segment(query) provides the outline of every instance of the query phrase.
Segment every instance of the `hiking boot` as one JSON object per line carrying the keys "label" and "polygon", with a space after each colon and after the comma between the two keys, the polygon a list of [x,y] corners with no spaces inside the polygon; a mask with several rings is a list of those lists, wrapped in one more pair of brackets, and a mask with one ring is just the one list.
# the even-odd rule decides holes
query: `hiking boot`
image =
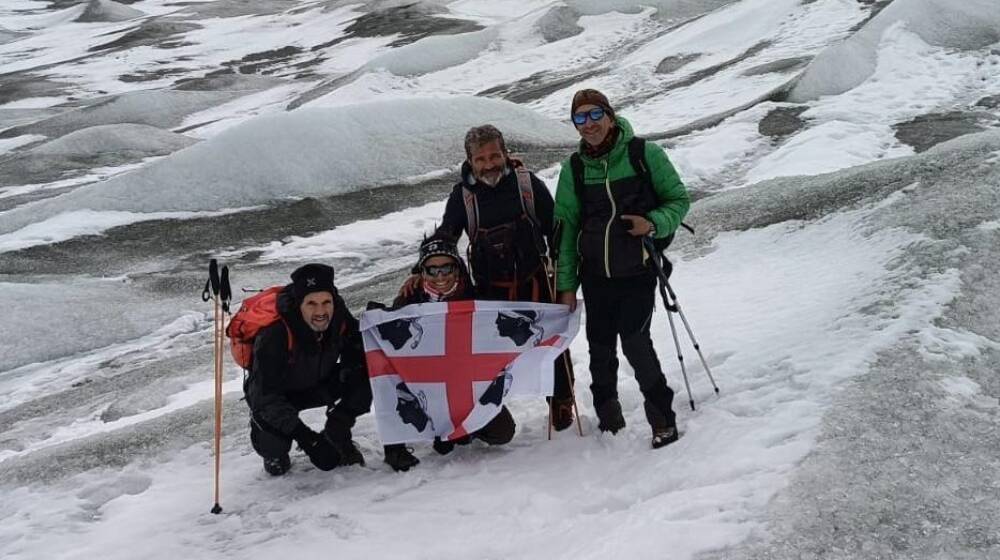
{"label": "hiking boot", "polygon": [[408,448],[403,444],[393,444],[384,446],[384,462],[391,466],[395,472],[404,472],[420,463],[419,459],[412,454],[412,449]]}
{"label": "hiking boot", "polygon": [[609,399],[600,405],[596,410],[599,421],[598,425],[599,431],[615,434],[626,426],[625,420],[622,414],[622,409],[620,403],[617,399]]}
{"label": "hiking boot", "polygon": [[647,400],[644,404],[645,413],[652,430],[652,448],[657,449],[665,446],[678,440],[679,434],[676,428],[676,422],[672,413],[668,416],[659,408]]}
{"label": "hiking boot", "polygon": [[440,439],[439,437],[435,437],[433,442],[432,447],[434,451],[441,455],[446,455],[450,453],[454,450],[455,445],[453,442]]}
{"label": "hiking boot", "polygon": [[566,399],[561,399],[553,398],[550,402],[552,427],[557,431],[561,431],[567,429],[572,425],[574,416],[573,413],[573,402],[572,398]]}
{"label": "hiking boot", "polygon": [[653,449],[659,449],[679,440],[679,434],[675,426],[665,427],[667,428],[654,429],[651,444]]}
{"label": "hiking boot", "polygon": [[270,458],[263,458],[263,465],[265,472],[272,476],[280,476],[285,474],[290,468],[290,458],[287,454],[282,456]]}

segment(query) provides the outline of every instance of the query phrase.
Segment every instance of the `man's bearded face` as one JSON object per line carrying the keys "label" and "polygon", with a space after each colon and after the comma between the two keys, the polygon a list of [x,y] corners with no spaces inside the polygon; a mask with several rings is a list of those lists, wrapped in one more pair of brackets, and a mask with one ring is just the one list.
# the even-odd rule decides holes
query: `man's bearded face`
{"label": "man's bearded face", "polygon": [[473,149],[471,154],[470,161],[473,173],[476,179],[490,186],[496,186],[504,176],[506,169],[506,155],[498,139],[481,145]]}

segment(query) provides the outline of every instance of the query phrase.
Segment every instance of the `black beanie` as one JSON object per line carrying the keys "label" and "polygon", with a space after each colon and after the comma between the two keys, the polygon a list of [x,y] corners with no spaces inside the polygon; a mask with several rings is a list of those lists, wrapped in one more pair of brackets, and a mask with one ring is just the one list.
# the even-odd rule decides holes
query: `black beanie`
{"label": "black beanie", "polygon": [[293,282],[293,294],[297,302],[301,303],[309,293],[325,291],[335,295],[336,291],[334,284],[334,269],[327,265],[312,263],[303,266],[297,269],[290,275]]}

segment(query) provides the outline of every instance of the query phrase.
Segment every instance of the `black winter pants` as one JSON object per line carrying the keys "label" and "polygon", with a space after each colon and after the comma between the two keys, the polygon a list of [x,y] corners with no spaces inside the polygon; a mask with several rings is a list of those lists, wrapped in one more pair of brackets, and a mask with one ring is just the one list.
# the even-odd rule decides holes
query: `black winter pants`
{"label": "black winter pants", "polygon": [[[259,418],[251,412],[250,429],[251,427],[250,438],[253,449],[263,458],[276,458],[289,454],[293,441],[290,435],[285,435]],[[326,406],[328,411],[337,401],[325,391],[318,391],[309,398],[305,398],[300,395],[290,401],[299,411]],[[328,416],[327,424],[335,420]]]}
{"label": "black winter pants", "polygon": [[648,276],[609,279],[597,276],[583,276],[582,281],[583,295],[586,308],[586,334],[589,346],[590,366],[593,381],[591,385],[595,409],[608,400],[617,399],[617,373],[619,362],[617,355],[617,341],[621,338],[623,352],[632,367],[647,405],[653,407],[665,416],[670,426],[676,422],[672,408],[673,392],[668,386],[650,338],[650,325],[655,304],[656,276]]}

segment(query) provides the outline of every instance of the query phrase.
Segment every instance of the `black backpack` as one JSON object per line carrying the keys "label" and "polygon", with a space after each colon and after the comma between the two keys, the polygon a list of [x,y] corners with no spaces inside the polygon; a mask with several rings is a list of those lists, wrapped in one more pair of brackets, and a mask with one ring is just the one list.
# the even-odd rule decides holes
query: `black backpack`
{"label": "black backpack", "polygon": [[[628,143],[628,153],[630,164],[638,173],[641,182],[646,189],[654,190],[652,176],[645,159],[645,149],[646,139],[639,137],[633,137]],[[574,182],[574,189],[579,201],[583,202],[584,174],[584,164],[578,152],[574,152],[570,159],[571,168]],[[669,246],[674,237],[674,232],[667,236],[653,239],[654,248],[661,253]],[[694,229],[685,223],[680,224],[694,235]]]}

